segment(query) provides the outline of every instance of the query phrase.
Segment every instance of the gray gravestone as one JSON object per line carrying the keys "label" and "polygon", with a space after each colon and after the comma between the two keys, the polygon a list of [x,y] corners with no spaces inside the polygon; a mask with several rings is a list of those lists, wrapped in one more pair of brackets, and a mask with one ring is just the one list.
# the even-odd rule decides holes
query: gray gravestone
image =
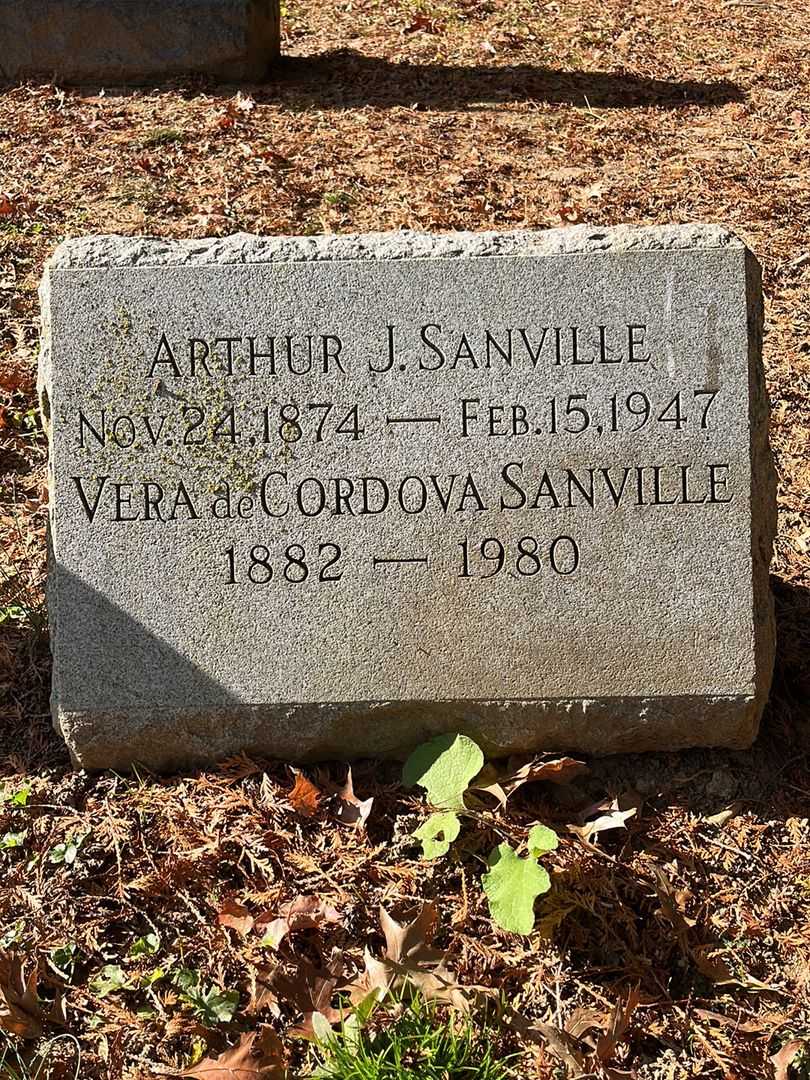
{"label": "gray gravestone", "polygon": [[714,226],[635,229],[580,227],[543,233],[254,238],[176,242],[108,237],[69,241],[52,257],[43,286],[42,395],[51,437],[53,712],[76,760],[88,767],[190,764],[246,749],[290,759],[399,752],[439,730],[465,730],[493,753],[544,748],[602,752],[702,745],[747,746],[755,735],[773,669],[774,628],[768,570],[774,526],[774,480],[767,443],[767,405],[760,362],[761,300],[758,264],[737,238]]}
{"label": "gray gravestone", "polygon": [[203,74],[228,82],[263,80],[280,48],[279,0],[0,0],[0,81],[17,81],[41,76],[63,84],[104,83],[109,85],[149,83],[172,77]]}

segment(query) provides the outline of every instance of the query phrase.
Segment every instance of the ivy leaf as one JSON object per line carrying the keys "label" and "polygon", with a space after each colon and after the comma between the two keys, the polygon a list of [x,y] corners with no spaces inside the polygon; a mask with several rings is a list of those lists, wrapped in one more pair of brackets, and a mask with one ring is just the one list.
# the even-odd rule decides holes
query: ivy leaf
{"label": "ivy leaf", "polygon": [[7,803],[12,806],[26,807],[32,790],[29,786],[24,786],[14,792],[9,788],[3,788],[0,792],[0,805]]}
{"label": "ivy leaf", "polygon": [[537,858],[553,850],[557,849],[559,843],[559,839],[556,833],[550,828],[540,824],[532,827],[529,833],[528,840],[528,849],[531,856]]}
{"label": "ivy leaf", "polygon": [[474,741],[464,735],[446,734],[437,737],[417,747],[406,761],[403,770],[403,783],[409,787],[418,785],[426,791],[429,802],[439,809],[463,809],[463,795],[470,782],[482,769],[484,762],[483,753]]}
{"label": "ivy leaf", "polygon": [[431,860],[447,854],[451,844],[459,836],[461,825],[460,821],[455,811],[446,811],[441,813],[433,813],[413,834],[414,838],[419,839],[422,845],[422,855],[424,859]]}
{"label": "ivy leaf", "polygon": [[76,962],[80,955],[78,945],[74,942],[69,942],[61,946],[52,949],[48,958],[48,963],[59,976],[69,982],[74,974]]}
{"label": "ivy leaf", "polygon": [[490,871],[482,878],[483,888],[489,902],[491,916],[496,925],[505,930],[524,935],[530,934],[534,926],[534,902],[536,897],[550,890],[550,880],[547,872],[532,858],[521,859],[508,844],[502,843],[494,849],[489,858]]}
{"label": "ivy leaf", "polygon": [[142,987],[149,987],[161,980],[166,976],[168,969],[160,967],[155,967],[150,971],[146,972],[141,976],[139,984]]}
{"label": "ivy leaf", "polygon": [[197,1007],[198,1014],[204,1022],[210,1023],[212,1019],[218,1023],[228,1023],[232,1020],[240,1002],[240,995],[238,991],[224,990],[220,991],[216,987],[212,987],[201,996],[200,1003]]}

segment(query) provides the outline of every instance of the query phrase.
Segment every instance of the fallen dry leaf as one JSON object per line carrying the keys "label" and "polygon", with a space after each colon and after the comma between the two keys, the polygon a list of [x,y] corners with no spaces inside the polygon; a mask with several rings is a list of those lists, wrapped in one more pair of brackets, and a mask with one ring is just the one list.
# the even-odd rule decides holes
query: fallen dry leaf
{"label": "fallen dry leaf", "polygon": [[445,966],[445,953],[430,944],[438,926],[438,913],[435,903],[425,903],[416,918],[409,923],[400,924],[381,905],[380,920],[386,942],[385,956],[382,960],[376,959],[365,949],[365,972],[348,987],[355,1003],[374,990],[385,992],[397,986],[409,984],[417,988],[426,998],[446,1002],[465,1012],[469,1007],[469,1003],[454,974]]}
{"label": "fallen dry leaf", "polygon": [[281,1041],[272,1028],[265,1026],[258,1031],[243,1034],[236,1045],[215,1058],[204,1058],[196,1066],[178,1073],[177,1076],[202,1080],[267,1080],[284,1080],[288,1076]]}
{"label": "fallen dry leaf", "polygon": [[256,1015],[267,1008],[277,1019],[280,1015],[278,996],[272,986],[273,980],[280,965],[276,965],[271,968],[261,967],[251,971],[250,998],[245,1011],[247,1015]]}
{"label": "fallen dry leaf", "polygon": [[354,793],[352,771],[349,767],[345,784],[337,793],[337,809],[335,815],[338,821],[344,824],[357,826],[363,828],[370,814],[373,803],[373,797],[363,800],[359,800]]}
{"label": "fallen dry leaf", "polygon": [[300,770],[292,769],[295,779],[293,788],[287,794],[286,799],[295,811],[305,817],[311,818],[317,814],[321,798],[321,792]]}
{"label": "fallen dry leaf", "polygon": [[740,814],[743,809],[743,805],[740,801],[736,801],[723,810],[704,819],[708,823],[721,826],[736,816]]}
{"label": "fallen dry leaf", "polygon": [[444,30],[444,25],[437,20],[424,15],[417,15],[409,24],[404,27],[404,33],[413,33],[421,31],[426,33],[439,34]]}
{"label": "fallen dry leaf", "polygon": [[26,977],[21,959],[13,953],[1,953],[0,958],[0,1030],[26,1040],[38,1039],[42,1034],[44,1017],[37,994],[37,981],[38,971],[35,963]]}
{"label": "fallen dry leaf", "polygon": [[470,786],[475,790],[487,793],[495,797],[504,808],[509,797],[524,784],[542,781],[549,781],[558,785],[563,785],[572,781],[577,777],[589,773],[590,769],[584,762],[568,757],[550,759],[536,758],[521,764],[517,758],[511,757],[505,770],[498,770],[493,764],[487,764]]}
{"label": "fallen dry leaf", "polygon": [[626,822],[638,813],[640,801],[634,793],[627,793],[622,796],[595,804],[584,811],[580,817],[581,825],[569,825],[570,831],[581,837],[584,841],[589,842],[603,832],[621,828],[626,829]]}
{"label": "fallen dry leaf", "polygon": [[514,766],[514,759],[510,759],[511,775],[501,782],[510,794],[519,787],[527,783],[541,781],[547,781],[557,784],[566,784],[578,777],[590,773],[589,766],[584,762],[567,756],[548,760],[537,758],[518,767]]}
{"label": "fallen dry leaf", "polygon": [[689,955],[690,932],[696,925],[695,920],[685,915],[682,909],[682,896],[675,888],[664,870],[656,864],[651,864],[651,871],[655,881],[655,888],[660,904],[660,912],[676,930],[681,951],[684,956]]}
{"label": "fallen dry leaf", "polygon": [[294,1037],[312,1038],[314,1034],[312,1019],[315,1012],[319,1013],[331,1024],[339,1023],[344,1014],[331,1006],[331,999],[337,987],[343,968],[343,961],[335,954],[324,967],[317,967],[304,958],[296,958],[292,971],[279,965],[273,970],[261,973],[261,982],[265,991],[295,1006],[303,1015],[302,1022],[290,1029],[289,1034]]}
{"label": "fallen dry leaf", "polygon": [[720,950],[715,945],[707,944],[694,946],[690,951],[693,962],[700,973],[713,982],[720,986],[725,985],[735,985],[746,989],[764,991],[775,991],[778,987],[768,985],[760,981],[744,972],[739,976],[735,975],[719,954]]}
{"label": "fallen dry leaf", "polygon": [[399,924],[382,905],[379,912],[381,926],[386,940],[386,958],[392,961],[416,966],[435,963],[444,958],[444,953],[429,946],[438,926],[438,910],[433,901],[423,904],[416,918],[409,923]]}
{"label": "fallen dry leaf", "polygon": [[246,907],[231,899],[226,899],[221,905],[217,913],[217,924],[235,929],[243,937],[247,936],[254,927],[254,919]]}
{"label": "fallen dry leaf", "polygon": [[264,933],[263,942],[277,949],[288,933],[296,930],[317,928],[326,924],[339,924],[342,916],[335,908],[314,895],[301,895],[279,909],[279,916],[268,922],[266,916],[256,920],[256,928]]}
{"label": "fallen dry leaf", "polygon": [[628,991],[626,998],[617,1001],[610,1015],[605,1033],[596,1043],[596,1055],[600,1062],[605,1062],[610,1059],[627,1032],[632,1017],[641,999],[639,987],[637,986]]}
{"label": "fallen dry leaf", "polygon": [[23,371],[9,364],[0,371],[0,390],[10,395],[22,390],[30,379]]}
{"label": "fallen dry leaf", "polygon": [[810,1043],[801,1039],[791,1039],[774,1055],[770,1059],[774,1067],[774,1080],[789,1080],[790,1067],[800,1052],[808,1048]]}
{"label": "fallen dry leaf", "polygon": [[510,1024],[524,1040],[549,1049],[565,1068],[567,1077],[577,1077],[582,1075],[585,1062],[585,1055],[577,1040],[571,1035],[552,1024],[538,1020],[530,1021],[519,1013],[513,1011],[510,1015]]}
{"label": "fallen dry leaf", "polygon": [[488,762],[470,785],[471,790],[488,794],[496,798],[503,809],[507,806],[508,794],[501,783],[502,775],[495,765]]}

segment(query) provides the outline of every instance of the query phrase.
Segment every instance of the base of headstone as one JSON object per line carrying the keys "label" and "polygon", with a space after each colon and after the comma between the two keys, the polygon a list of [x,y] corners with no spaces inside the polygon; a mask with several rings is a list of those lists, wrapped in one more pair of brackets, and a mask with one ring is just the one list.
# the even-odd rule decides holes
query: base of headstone
{"label": "base of headstone", "polygon": [[441,732],[463,732],[475,740],[490,758],[541,751],[570,752],[591,755],[681,750],[698,746],[746,749],[755,741],[763,701],[750,695],[709,697],[684,695],[670,697],[552,700],[517,702],[396,702],[227,707],[220,709],[156,710],[101,713],[71,712],[57,708],[55,720],[77,766],[92,770],[108,768],[126,770],[139,763],[163,773],[212,763],[246,752],[256,757],[303,763],[369,757],[402,759],[418,744]]}
{"label": "base of headstone", "polygon": [[265,78],[280,48],[279,0],[68,0],[0,0],[0,83],[42,78],[64,84],[100,83],[114,85],[151,83],[174,77],[205,75],[224,82],[258,81]]}

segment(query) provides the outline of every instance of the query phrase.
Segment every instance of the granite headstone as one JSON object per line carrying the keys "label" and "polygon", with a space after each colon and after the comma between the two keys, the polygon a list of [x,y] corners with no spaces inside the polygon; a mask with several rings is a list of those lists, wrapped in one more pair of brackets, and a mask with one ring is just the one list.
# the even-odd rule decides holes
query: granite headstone
{"label": "granite headstone", "polygon": [[585,226],[542,233],[231,238],[181,242],[109,237],[69,240],[52,256],[43,285],[42,403],[50,431],[53,714],[77,762],[89,767],[176,767],[246,751],[296,760],[401,753],[439,730],[465,730],[491,754],[542,749],[606,752],[705,745],[748,746],[755,735],[772,676],[774,629],[768,570],[774,527],[774,477],[767,441],[768,410],[761,365],[762,307],[758,264],[739,239],[716,226],[597,229]]}

